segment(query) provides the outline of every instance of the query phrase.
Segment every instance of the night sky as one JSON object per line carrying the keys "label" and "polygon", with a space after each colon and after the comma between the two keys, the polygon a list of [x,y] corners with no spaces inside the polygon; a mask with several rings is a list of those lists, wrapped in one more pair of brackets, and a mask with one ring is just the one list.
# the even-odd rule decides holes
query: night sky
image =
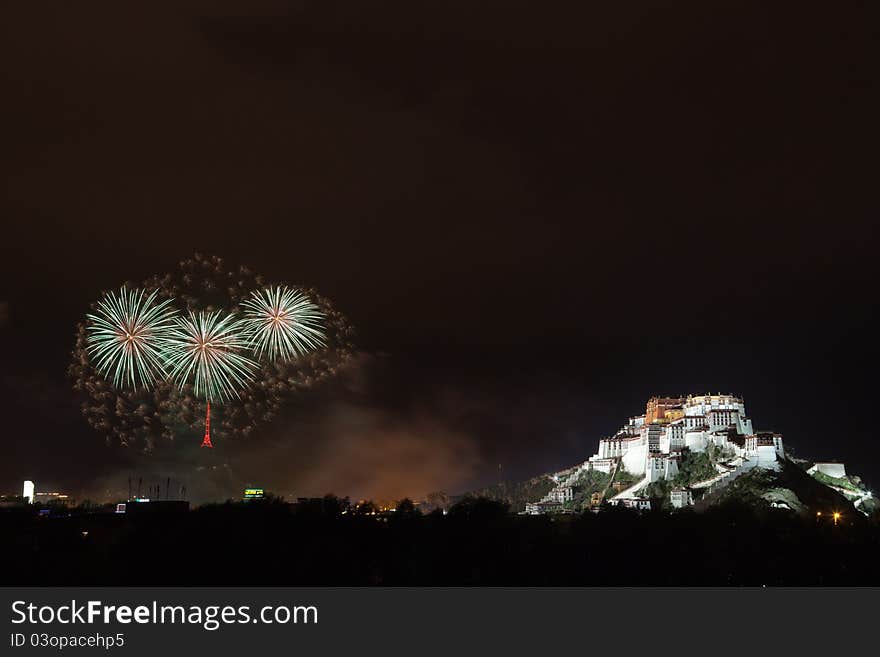
{"label": "night sky", "polygon": [[[16,492],[25,477],[84,496],[121,488],[130,473],[173,473],[207,497],[229,495],[242,480],[288,493],[390,497],[444,490],[454,493],[495,481],[529,476],[583,460],[652,394],[731,392],[742,395],[757,429],[778,430],[800,456],[841,460],[875,487],[880,483],[877,425],[877,121],[876,22],[865,3],[491,1],[486,0],[249,2],[71,3],[8,6],[0,23],[0,170],[3,187],[0,197],[0,492]],[[171,269],[195,252],[220,255],[231,265],[246,264],[273,280],[312,284],[357,326],[360,354],[346,376],[292,404],[283,417],[250,441],[207,454],[182,441],[148,458],[106,444],[82,419],[66,371],[77,322],[103,290]],[[196,480],[199,467],[226,471],[215,492]]]}

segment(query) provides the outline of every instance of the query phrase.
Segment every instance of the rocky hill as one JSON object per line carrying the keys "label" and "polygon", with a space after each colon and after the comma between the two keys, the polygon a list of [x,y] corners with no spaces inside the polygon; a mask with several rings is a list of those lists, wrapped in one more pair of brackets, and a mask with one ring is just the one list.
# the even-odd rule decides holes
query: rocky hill
{"label": "rocky hill", "polygon": [[469,492],[467,495],[475,497],[484,497],[508,504],[511,511],[519,513],[524,510],[526,503],[541,499],[555,486],[555,482],[546,474],[519,482],[500,482],[489,487]]}
{"label": "rocky hill", "polygon": [[599,440],[596,453],[574,466],[522,482],[504,482],[470,493],[508,503],[512,511],[533,514],[576,512],[595,509],[607,503],[635,509],[681,509],[695,505],[698,510],[735,499],[751,506],[785,510],[799,514],[831,514],[855,511],[867,516],[878,511],[878,501],[858,476],[848,475],[844,463],[832,461],[814,462],[796,457],[779,432],[755,430],[742,397],[718,392],[667,397],[654,396],[646,401],[644,413],[628,417],[616,432]]}
{"label": "rocky hill", "polygon": [[[800,515],[826,514],[830,518],[834,512],[847,513],[857,511],[864,516],[880,511],[880,505],[858,476],[834,478],[819,472],[807,473],[812,463],[808,461],[783,459],[778,470],[758,468],[744,473],[718,489],[693,489],[694,510],[699,512],[734,500],[757,509],[771,508],[787,510]],[[652,508],[671,509],[670,494],[673,488],[689,489],[690,485],[704,479],[723,459],[721,454],[712,451],[685,454],[679,472],[673,480],[655,482],[642,489],[642,496],[652,502]],[[467,494],[473,496],[484,497],[508,503],[512,512],[522,512],[527,504],[543,499],[560,478],[560,473],[550,473],[520,482],[502,482]],[[560,505],[560,511],[579,512],[590,510],[592,493],[602,493],[604,498],[610,498],[614,492],[611,475],[596,472],[580,473],[574,483],[573,500]],[[624,485],[634,483],[634,478],[621,471],[613,477]],[[571,468],[560,472],[569,473]]]}
{"label": "rocky hill", "polygon": [[715,492],[708,493],[695,503],[695,510],[701,510],[714,505],[734,500],[759,508],[769,507],[787,509],[800,514],[832,513],[854,510],[852,503],[847,497],[808,474],[800,467],[791,461],[783,460],[780,470],[754,469],[733,480],[729,485]]}

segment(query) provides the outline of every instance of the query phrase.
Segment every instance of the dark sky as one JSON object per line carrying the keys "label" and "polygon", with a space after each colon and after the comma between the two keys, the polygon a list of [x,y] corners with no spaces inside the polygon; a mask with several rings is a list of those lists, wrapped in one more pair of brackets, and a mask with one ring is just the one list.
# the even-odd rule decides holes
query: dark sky
{"label": "dark sky", "polygon": [[105,446],[80,417],[65,371],[76,322],[103,289],[170,269],[197,250],[249,265],[275,280],[311,283],[355,323],[363,353],[349,378],[302,401],[262,436],[217,458],[241,478],[290,491],[380,496],[461,490],[498,479],[526,476],[582,460],[651,394],[728,391],[742,394],[758,428],[779,430],[801,455],[841,459],[875,485],[879,482],[877,424],[877,124],[876,21],[864,3],[489,1],[256,1],[249,2],[83,3],[5,7],[0,22],[0,151],[2,239],[0,266],[0,351],[2,366],[0,490],[15,491],[24,475],[78,492],[122,485],[122,472],[202,468],[199,451],[167,449],[151,462]]}

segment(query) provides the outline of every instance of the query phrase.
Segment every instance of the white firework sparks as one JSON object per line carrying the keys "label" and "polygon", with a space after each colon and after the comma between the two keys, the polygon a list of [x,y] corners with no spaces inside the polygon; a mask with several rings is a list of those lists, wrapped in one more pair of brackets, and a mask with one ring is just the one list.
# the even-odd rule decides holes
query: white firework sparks
{"label": "white firework sparks", "polygon": [[242,303],[244,330],[251,348],[259,358],[265,355],[274,360],[288,361],[325,346],[326,341],[323,323],[324,317],[316,304],[300,291],[283,286],[273,286],[265,289],[252,292],[251,297]]}
{"label": "white firework sparks", "polygon": [[210,402],[227,400],[239,396],[238,392],[253,381],[257,363],[240,353],[248,348],[248,343],[241,330],[241,325],[232,314],[202,311],[198,313],[190,312],[186,318],[177,318],[166,344],[165,366],[177,386],[192,382],[196,395]]}
{"label": "white firework sparks", "polygon": [[171,299],[156,303],[157,290],[149,294],[140,289],[127,289],[123,286],[118,293],[108,293],[98,302],[96,312],[86,316],[90,321],[87,327],[87,349],[96,370],[106,378],[111,379],[114,386],[136,388],[140,385],[148,389],[157,379],[165,377],[163,353],[165,342],[172,328],[176,311],[170,305]]}

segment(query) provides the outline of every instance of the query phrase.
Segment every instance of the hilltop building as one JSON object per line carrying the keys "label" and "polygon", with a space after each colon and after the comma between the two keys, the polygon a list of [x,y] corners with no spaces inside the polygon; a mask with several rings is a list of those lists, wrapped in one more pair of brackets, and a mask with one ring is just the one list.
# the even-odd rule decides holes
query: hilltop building
{"label": "hilltop building", "polygon": [[[623,490],[616,486],[609,502],[635,508],[647,508],[639,492],[649,484],[662,480],[672,480],[679,471],[679,464],[685,451],[700,453],[712,448],[719,456],[715,461],[716,475],[692,484],[689,488],[716,488],[724,485],[740,474],[755,467],[778,469],[785,455],[782,435],[770,432],[755,432],[742,399],[734,395],[720,393],[679,397],[653,397],[647,401],[644,414],[631,417],[615,434],[600,440],[597,452],[581,465],[550,475],[556,485],[543,499],[528,506],[527,513],[544,513],[573,499],[573,486],[585,471],[594,470],[612,474],[622,470],[637,478],[636,483]],[[693,503],[692,490],[674,489],[670,495],[672,505],[678,509]],[[816,464],[819,471],[840,472],[839,464]]]}
{"label": "hilltop building", "polygon": [[661,479],[671,479],[677,471],[677,462],[684,448],[700,453],[712,446],[732,451],[743,463],[747,461],[766,467],[777,467],[778,460],[785,456],[780,434],[755,433],[742,399],[732,395],[717,394],[680,397],[654,397],[647,401],[645,414],[633,417],[613,436],[600,440],[598,452],[588,461],[601,462],[609,458],[620,459],[624,468],[631,474],[645,476],[649,482]]}

